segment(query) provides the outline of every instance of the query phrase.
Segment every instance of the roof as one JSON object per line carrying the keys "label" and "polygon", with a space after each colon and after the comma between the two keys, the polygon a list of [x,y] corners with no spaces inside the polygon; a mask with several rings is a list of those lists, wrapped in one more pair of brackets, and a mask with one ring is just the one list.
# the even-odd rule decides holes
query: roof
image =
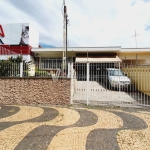
{"label": "roof", "polygon": [[[118,52],[122,49],[121,48],[120,46],[117,46],[113,47],[69,47],[68,46],[67,51],[73,52],[71,51],[76,52],[88,52],[86,51],[91,52]],[[63,47],[56,47],[54,48],[32,48],[32,51],[37,53],[42,51],[43,52],[52,52],[52,51],[56,52],[63,51]]]}
{"label": "roof", "polygon": [[146,47],[148,48],[121,48],[121,52],[126,53],[132,53],[136,52],[141,53],[146,52],[150,52],[150,47]]}
{"label": "roof", "polygon": [[[121,46],[113,46],[109,47],[68,47],[67,50],[69,52],[80,52],[78,53],[83,52],[103,52],[101,53],[108,52],[113,52],[117,53],[120,52],[127,53],[142,52],[140,53],[146,52],[150,52],[150,47],[144,48],[121,48]],[[51,48],[32,48],[32,51],[36,53],[41,52],[61,52],[63,51],[63,47],[55,47]]]}

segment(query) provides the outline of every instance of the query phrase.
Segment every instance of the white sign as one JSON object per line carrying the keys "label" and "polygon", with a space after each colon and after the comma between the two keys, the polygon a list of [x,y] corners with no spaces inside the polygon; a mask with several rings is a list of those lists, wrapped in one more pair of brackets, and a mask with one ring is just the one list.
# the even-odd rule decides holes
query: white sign
{"label": "white sign", "polygon": [[28,69],[28,76],[35,76],[35,64],[29,64]]}
{"label": "white sign", "polygon": [[18,45],[28,45],[29,43],[29,24],[25,23],[26,24],[17,23],[15,24],[6,24],[0,25],[0,44]]}

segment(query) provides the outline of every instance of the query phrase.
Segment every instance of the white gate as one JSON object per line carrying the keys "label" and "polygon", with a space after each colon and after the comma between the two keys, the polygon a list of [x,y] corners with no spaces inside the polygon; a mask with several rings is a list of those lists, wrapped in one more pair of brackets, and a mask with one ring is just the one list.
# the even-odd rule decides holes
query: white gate
{"label": "white gate", "polygon": [[[146,78],[150,80],[150,74],[147,70],[147,72],[145,76],[140,74],[142,70],[138,69],[138,75],[137,72],[137,68],[133,67],[133,65],[122,64],[118,63],[75,63],[73,64],[72,65],[72,72],[74,72],[72,75],[71,83],[72,91],[71,102],[82,103],[94,105],[135,105],[150,106],[150,94],[149,90],[150,86],[149,83],[145,84],[141,82],[145,82]],[[137,66],[142,68],[144,68],[141,66]],[[142,84],[144,84],[144,88],[143,86]]]}

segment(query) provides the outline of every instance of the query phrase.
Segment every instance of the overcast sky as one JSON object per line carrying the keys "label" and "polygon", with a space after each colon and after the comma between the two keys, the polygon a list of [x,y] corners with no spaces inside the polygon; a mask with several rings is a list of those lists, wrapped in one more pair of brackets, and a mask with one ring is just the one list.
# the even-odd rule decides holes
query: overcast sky
{"label": "overcast sky", "polygon": [[[89,47],[87,46],[94,47],[111,46],[132,47],[134,48],[136,46],[134,37],[136,29],[137,35],[137,47],[150,47],[150,0],[66,0],[67,12],[69,21],[68,32],[68,40],[69,46],[75,46],[79,47],[82,46]],[[0,24],[15,23],[31,23],[40,34],[40,43],[45,44],[52,45],[58,47],[63,46],[63,21],[62,8],[63,0],[0,0]]]}

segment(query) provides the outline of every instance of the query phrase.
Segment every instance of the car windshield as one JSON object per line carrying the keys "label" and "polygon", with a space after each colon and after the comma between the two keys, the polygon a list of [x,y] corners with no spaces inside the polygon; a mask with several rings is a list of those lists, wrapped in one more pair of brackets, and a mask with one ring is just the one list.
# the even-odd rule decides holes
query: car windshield
{"label": "car windshield", "polygon": [[121,70],[109,70],[109,75],[112,76],[124,76]]}

